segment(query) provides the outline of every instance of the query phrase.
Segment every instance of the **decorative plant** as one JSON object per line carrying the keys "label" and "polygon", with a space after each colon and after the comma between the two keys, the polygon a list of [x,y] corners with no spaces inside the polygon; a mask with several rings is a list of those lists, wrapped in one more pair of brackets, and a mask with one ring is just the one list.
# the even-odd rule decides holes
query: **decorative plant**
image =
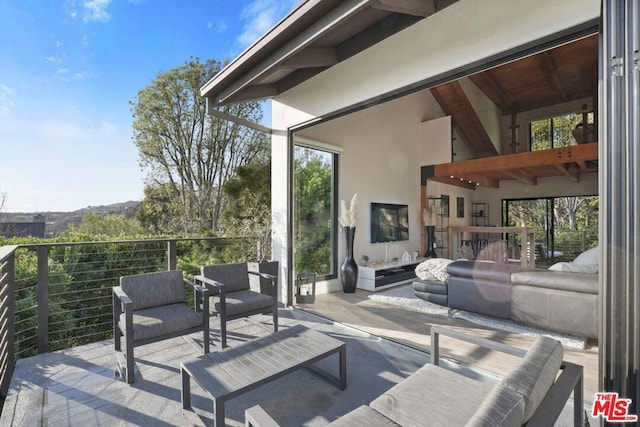
{"label": "decorative plant", "polygon": [[341,211],[340,215],[338,219],[341,226],[354,228],[357,223],[357,217],[355,208],[357,199],[357,193],[355,193],[352,198],[348,210],[346,204],[344,200],[341,200]]}
{"label": "decorative plant", "polygon": [[424,226],[435,226],[437,222],[436,220],[436,216],[438,212],[438,207],[436,204],[437,200],[433,200],[431,204],[428,202],[426,207],[423,211],[422,215],[423,221]]}

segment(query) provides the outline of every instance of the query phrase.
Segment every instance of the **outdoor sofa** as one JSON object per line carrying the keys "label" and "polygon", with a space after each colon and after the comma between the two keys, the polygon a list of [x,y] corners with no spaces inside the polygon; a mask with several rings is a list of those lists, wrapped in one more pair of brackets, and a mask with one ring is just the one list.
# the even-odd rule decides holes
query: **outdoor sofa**
{"label": "outdoor sofa", "polygon": [[[501,427],[528,425],[528,427],[553,425],[573,392],[573,418],[575,427],[583,426],[583,366],[564,361],[562,345],[557,341],[547,337],[539,337],[527,351],[482,338],[475,337],[440,327],[431,327],[432,363],[424,366],[374,400],[368,405],[362,405],[329,424],[334,427],[383,426],[472,426]],[[439,335],[444,335],[489,349],[498,351],[522,358],[521,362],[497,384],[468,377],[440,366]],[[246,425],[256,427],[274,426],[279,425],[259,405],[246,410]]]}

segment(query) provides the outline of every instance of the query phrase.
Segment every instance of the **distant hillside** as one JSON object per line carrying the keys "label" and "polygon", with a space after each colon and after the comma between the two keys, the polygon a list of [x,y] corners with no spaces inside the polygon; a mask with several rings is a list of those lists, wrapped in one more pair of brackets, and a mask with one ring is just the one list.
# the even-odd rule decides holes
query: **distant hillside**
{"label": "distant hillside", "polygon": [[44,217],[46,224],[45,232],[47,237],[55,236],[60,233],[67,230],[70,224],[79,224],[83,215],[90,213],[94,213],[106,215],[111,214],[121,214],[129,217],[133,217],[141,202],[137,201],[128,201],[109,205],[91,206],[70,212],[42,212],[10,213],[0,212],[0,222],[33,222],[35,217],[40,218]]}

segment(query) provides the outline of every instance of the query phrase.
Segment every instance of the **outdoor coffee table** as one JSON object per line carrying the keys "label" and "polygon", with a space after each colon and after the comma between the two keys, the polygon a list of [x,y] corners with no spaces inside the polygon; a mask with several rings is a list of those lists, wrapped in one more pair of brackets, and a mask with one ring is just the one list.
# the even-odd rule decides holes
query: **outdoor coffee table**
{"label": "outdoor coffee table", "polygon": [[[191,408],[191,379],[195,380],[201,387],[211,395],[213,400],[214,426],[224,426],[225,416],[224,405],[226,401],[305,366],[334,383],[342,390],[346,389],[346,347],[345,343],[301,325],[297,325],[266,336],[230,348],[181,362],[182,390],[182,404],[184,409]],[[324,371],[310,365],[335,353],[339,353],[339,377],[335,377]]]}

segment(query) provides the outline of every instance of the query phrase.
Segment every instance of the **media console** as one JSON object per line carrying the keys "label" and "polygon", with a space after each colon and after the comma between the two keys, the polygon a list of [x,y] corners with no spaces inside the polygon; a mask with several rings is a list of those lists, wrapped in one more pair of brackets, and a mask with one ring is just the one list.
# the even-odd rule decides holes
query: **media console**
{"label": "media console", "polygon": [[382,263],[365,266],[358,265],[358,277],[357,288],[373,292],[411,282],[416,278],[415,271],[416,266],[427,258],[418,258],[409,262],[386,263]]}

